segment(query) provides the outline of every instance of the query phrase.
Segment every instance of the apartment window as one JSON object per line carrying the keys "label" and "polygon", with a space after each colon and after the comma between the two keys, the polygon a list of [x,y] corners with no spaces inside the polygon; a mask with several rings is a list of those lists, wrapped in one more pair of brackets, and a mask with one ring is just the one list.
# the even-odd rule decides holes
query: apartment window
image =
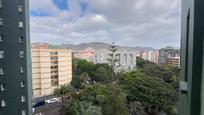
{"label": "apartment window", "polygon": [[26,111],[24,110],[22,110],[22,115],[26,115]]}
{"label": "apartment window", "polygon": [[25,102],[25,96],[21,96],[21,102]]}
{"label": "apartment window", "polygon": [[0,0],[0,8],[4,7],[3,6],[2,4],[2,0]]}
{"label": "apartment window", "polygon": [[19,43],[23,43],[23,37],[19,37]]}
{"label": "apartment window", "polygon": [[0,26],[4,25],[3,24],[3,18],[0,18]]}
{"label": "apartment window", "polygon": [[0,51],[0,59],[3,58],[4,58],[4,51]]}
{"label": "apartment window", "polygon": [[20,5],[18,7],[18,12],[23,12],[23,7],[24,6]]}
{"label": "apartment window", "polygon": [[1,106],[4,107],[6,106],[6,104],[5,100],[2,100],[1,102]]}
{"label": "apartment window", "polygon": [[3,35],[0,35],[0,42],[3,42]]}
{"label": "apartment window", "polygon": [[4,75],[4,73],[3,68],[0,68],[0,75]]}
{"label": "apartment window", "polygon": [[19,23],[19,28],[23,28],[23,22],[21,20]]}
{"label": "apartment window", "polygon": [[24,58],[24,51],[20,51],[20,58]]}
{"label": "apartment window", "polygon": [[6,90],[5,86],[6,88],[5,84],[1,84],[1,91],[5,91]]}
{"label": "apartment window", "polygon": [[20,67],[20,73],[24,73],[24,71],[23,67]]}
{"label": "apartment window", "polygon": [[21,88],[24,88],[25,86],[25,82],[23,80],[21,83]]}

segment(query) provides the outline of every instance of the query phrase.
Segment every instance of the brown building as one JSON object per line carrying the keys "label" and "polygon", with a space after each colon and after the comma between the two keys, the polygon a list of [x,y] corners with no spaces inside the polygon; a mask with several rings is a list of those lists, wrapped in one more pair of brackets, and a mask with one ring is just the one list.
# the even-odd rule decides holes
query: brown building
{"label": "brown building", "polygon": [[178,67],[180,67],[180,57],[169,57],[168,60],[168,64]]}
{"label": "brown building", "polygon": [[72,61],[71,50],[65,49],[49,49],[45,46],[43,45],[42,47],[38,47],[36,46],[32,48],[32,76],[33,84],[32,82],[33,88],[33,96],[34,98],[48,95],[53,94],[54,89],[59,88],[60,85],[68,84],[71,82],[72,76]]}

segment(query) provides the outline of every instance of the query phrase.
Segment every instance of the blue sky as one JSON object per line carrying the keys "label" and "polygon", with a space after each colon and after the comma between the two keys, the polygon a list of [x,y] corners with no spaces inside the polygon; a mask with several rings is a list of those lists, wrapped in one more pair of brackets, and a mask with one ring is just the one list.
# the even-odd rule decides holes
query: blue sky
{"label": "blue sky", "polygon": [[156,48],[159,48],[171,45],[172,46],[179,47],[180,43],[180,7],[181,1],[175,0],[132,0],[66,0],[31,0],[30,4],[31,24],[31,38],[32,42],[44,42],[60,44],[64,43],[73,44],[78,44],[84,42],[104,42],[111,43],[111,39],[115,39],[118,45],[129,46],[148,46]]}

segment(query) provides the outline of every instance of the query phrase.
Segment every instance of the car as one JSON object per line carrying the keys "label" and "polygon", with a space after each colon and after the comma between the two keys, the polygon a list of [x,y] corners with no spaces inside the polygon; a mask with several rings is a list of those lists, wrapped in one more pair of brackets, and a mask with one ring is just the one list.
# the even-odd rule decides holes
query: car
{"label": "car", "polygon": [[33,108],[39,107],[45,105],[45,101],[38,101],[40,102],[33,103]]}
{"label": "car", "polygon": [[54,98],[50,99],[44,101],[49,104],[52,103],[60,102],[60,98],[59,98],[55,97],[57,98]]}

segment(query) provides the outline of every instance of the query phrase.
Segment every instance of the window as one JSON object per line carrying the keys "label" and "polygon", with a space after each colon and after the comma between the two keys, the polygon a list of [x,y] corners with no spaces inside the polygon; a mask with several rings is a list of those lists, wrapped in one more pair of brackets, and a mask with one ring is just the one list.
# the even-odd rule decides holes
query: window
{"label": "window", "polygon": [[0,51],[0,59],[3,58],[4,58],[4,51]]}
{"label": "window", "polygon": [[4,75],[4,73],[3,68],[0,68],[0,75]]}
{"label": "window", "polygon": [[22,110],[22,115],[26,115],[26,111],[24,110]]}
{"label": "window", "polygon": [[5,84],[1,84],[1,91],[5,91],[6,89],[5,88]]}
{"label": "window", "polygon": [[3,24],[3,18],[0,18],[0,26],[4,25]]}
{"label": "window", "polygon": [[20,5],[18,7],[18,12],[23,12],[23,7],[24,6]]}
{"label": "window", "polygon": [[24,71],[23,67],[20,67],[20,73],[24,73]]}
{"label": "window", "polygon": [[23,28],[23,22],[21,20],[19,23],[19,28]]}
{"label": "window", "polygon": [[21,96],[21,102],[25,102],[25,96]]}
{"label": "window", "polygon": [[23,43],[23,37],[19,37],[19,43]]}
{"label": "window", "polygon": [[2,100],[1,102],[1,106],[4,107],[6,106],[6,104],[5,100]]}
{"label": "window", "polygon": [[24,51],[20,51],[20,58],[24,58]]}
{"label": "window", "polygon": [[25,86],[25,82],[23,80],[21,83],[21,88],[24,88]]}
{"label": "window", "polygon": [[0,8],[4,7],[3,6],[2,4],[2,0],[0,0]]}
{"label": "window", "polygon": [[0,35],[0,42],[3,42],[3,35]]}

